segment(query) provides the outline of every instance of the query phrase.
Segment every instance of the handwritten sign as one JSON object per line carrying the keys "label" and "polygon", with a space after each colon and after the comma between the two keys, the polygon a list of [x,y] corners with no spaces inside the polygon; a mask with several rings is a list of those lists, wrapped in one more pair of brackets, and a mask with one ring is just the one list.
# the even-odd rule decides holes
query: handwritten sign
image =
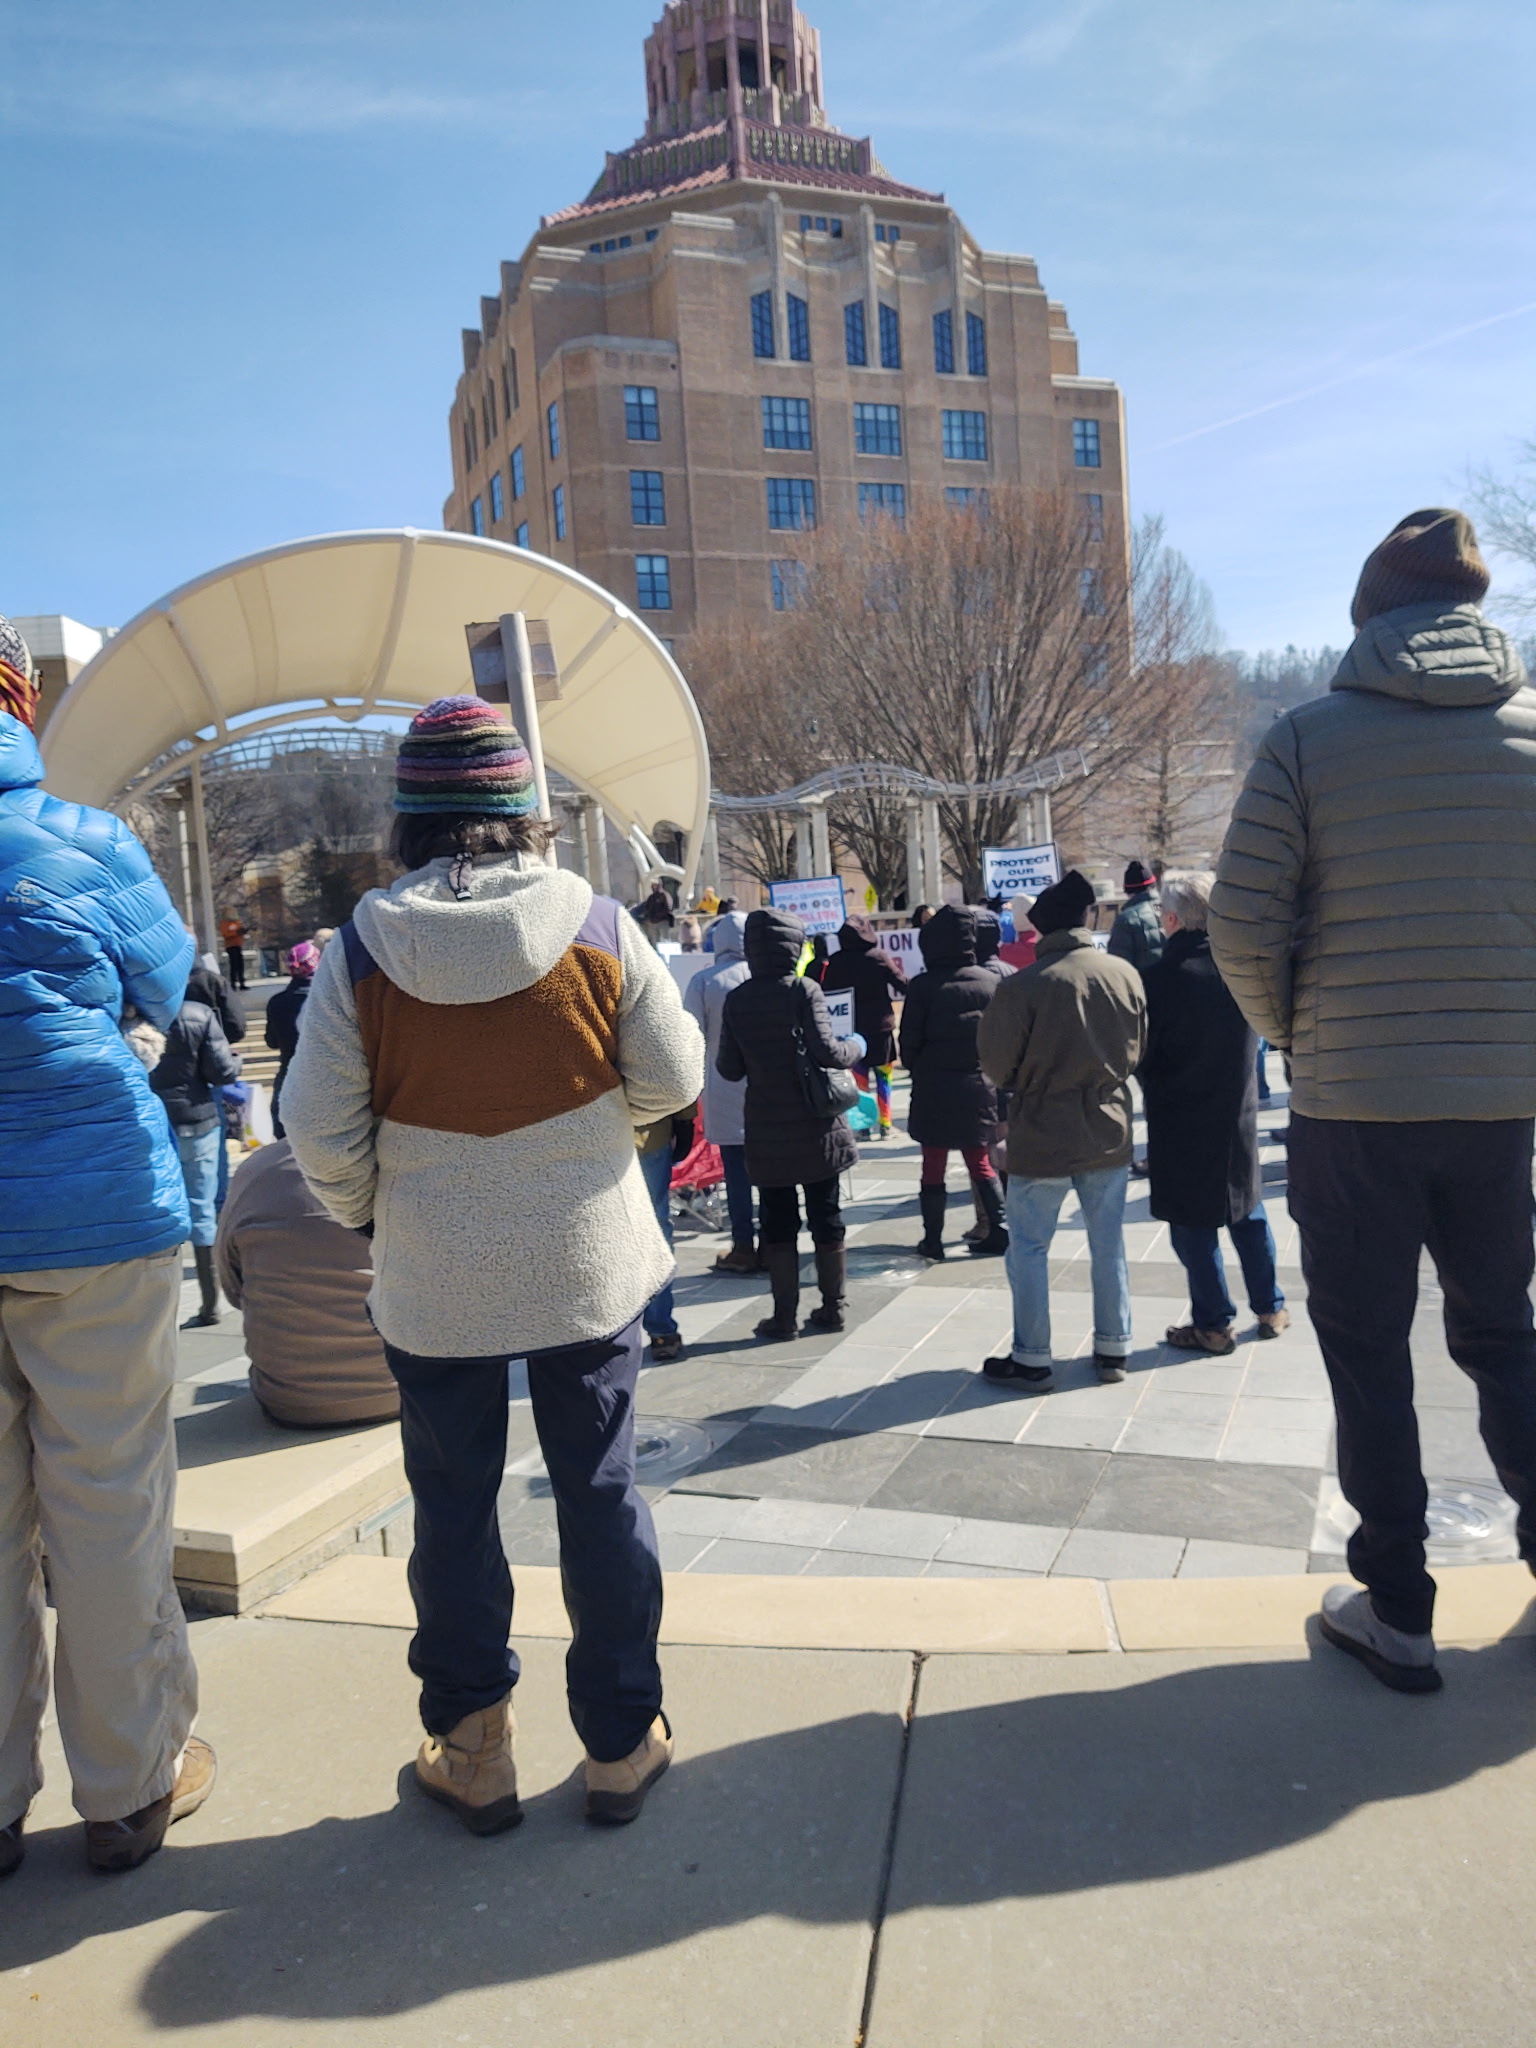
{"label": "handwritten sign", "polygon": [[1059,854],[1054,843],[1009,849],[989,848],[983,850],[983,887],[986,897],[1010,897],[1022,893],[1036,896],[1061,879]]}
{"label": "handwritten sign", "polygon": [[770,905],[798,917],[808,936],[836,933],[846,920],[845,892],[841,877],[831,876],[780,881],[769,884]]}

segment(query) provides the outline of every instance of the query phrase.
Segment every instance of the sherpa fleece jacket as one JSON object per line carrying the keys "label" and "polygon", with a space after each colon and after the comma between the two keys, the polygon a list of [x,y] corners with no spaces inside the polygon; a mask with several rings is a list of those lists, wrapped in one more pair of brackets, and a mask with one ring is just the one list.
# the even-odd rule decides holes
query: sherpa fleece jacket
{"label": "sherpa fleece jacket", "polygon": [[594,896],[586,881],[523,855],[475,862],[464,902],[453,897],[445,858],[365,896],[321,958],[283,1094],[283,1122],[306,1179],[334,1218],[355,1229],[374,1224],[373,1318],[383,1338],[400,1349],[431,1358],[514,1356],[611,1337],[635,1318],[673,1270],[636,1156],[635,1129],[693,1105],[703,1082],[703,1042],[666,967],[620,904]]}

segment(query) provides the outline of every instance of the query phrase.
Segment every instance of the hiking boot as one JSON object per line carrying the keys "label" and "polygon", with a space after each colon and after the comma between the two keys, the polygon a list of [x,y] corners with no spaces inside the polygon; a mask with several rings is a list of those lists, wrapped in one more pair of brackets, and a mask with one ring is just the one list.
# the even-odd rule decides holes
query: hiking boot
{"label": "hiking boot", "polygon": [[1165,1343],[1172,1348],[1197,1351],[1214,1356],[1228,1356],[1235,1352],[1236,1346],[1229,1326],[1218,1329],[1203,1330],[1191,1325],[1169,1327],[1165,1332]]}
{"label": "hiking boot", "polygon": [[214,1264],[213,1248],[209,1246],[194,1246],[194,1262],[200,1293],[200,1307],[197,1313],[182,1323],[180,1327],[184,1330],[215,1326],[220,1320],[219,1293]]}
{"label": "hiking boot", "polygon": [[981,1370],[988,1380],[1000,1383],[1009,1383],[1041,1390],[1051,1387],[1054,1379],[1053,1367],[1049,1365],[1031,1365],[1015,1361],[1010,1354],[985,1359]]}
{"label": "hiking boot", "polygon": [[740,1274],[754,1274],[760,1269],[757,1252],[752,1245],[740,1246],[734,1244],[730,1251],[719,1254],[715,1259],[712,1270],[717,1273]]}
{"label": "hiking boot", "polygon": [[672,1362],[682,1357],[684,1352],[684,1341],[679,1331],[656,1334],[649,1339],[649,1346],[653,1363]]}
{"label": "hiking boot", "polygon": [[86,1845],[89,1867],[100,1873],[116,1873],[135,1869],[161,1848],[169,1826],[195,1812],[204,1802],[216,1783],[217,1763],[211,1745],[194,1736],[187,1741],[171,1792],[120,1820],[86,1823]]}
{"label": "hiking boot", "polygon": [[943,1227],[947,1204],[947,1190],[941,1185],[920,1187],[919,1198],[924,1235],[916,1249],[920,1255],[934,1262],[942,1262],[946,1256],[943,1241]]}
{"label": "hiking boot", "polygon": [[1386,1624],[1377,1616],[1367,1591],[1339,1584],[1324,1590],[1319,1623],[1324,1639],[1355,1658],[1383,1684],[1396,1691],[1414,1694],[1437,1692],[1444,1686],[1431,1633],[1409,1634]]}
{"label": "hiking boot", "polygon": [[769,1274],[773,1306],[772,1313],[755,1326],[755,1335],[766,1341],[789,1341],[798,1336],[799,1256],[797,1244],[791,1243],[763,1247],[763,1257]]}
{"label": "hiking boot", "polygon": [[25,1818],[24,1814],[0,1830],[0,1881],[11,1875],[21,1866],[25,1854],[23,1837]]}
{"label": "hiking boot", "polygon": [[1282,1308],[1271,1313],[1258,1315],[1257,1324],[1257,1335],[1260,1340],[1271,1340],[1277,1338],[1291,1326],[1291,1316],[1286,1309]]}
{"label": "hiking boot", "polygon": [[445,1736],[429,1736],[420,1749],[414,1766],[417,1781],[424,1794],[449,1808],[470,1832],[480,1836],[498,1833],[518,1825],[524,1816],[518,1796],[513,1744],[515,1726],[510,1693],[492,1706],[466,1716]]}
{"label": "hiking boot", "polygon": [[609,1825],[625,1825],[638,1817],[650,1789],[673,1761],[674,1740],[666,1715],[659,1713],[639,1745],[625,1759],[605,1764],[588,1756],[585,1765],[586,1798],[584,1815],[589,1821]]}
{"label": "hiking boot", "polygon": [[815,1251],[817,1281],[821,1296],[820,1305],[812,1310],[807,1319],[808,1328],[823,1332],[842,1332],[845,1326],[846,1257],[844,1243],[817,1245]]}
{"label": "hiking boot", "polygon": [[1122,1357],[1105,1355],[1095,1353],[1092,1361],[1100,1384],[1114,1384],[1123,1382],[1126,1377],[1126,1360]]}
{"label": "hiking boot", "polygon": [[987,1231],[982,1240],[969,1243],[970,1255],[980,1257],[1005,1255],[1009,1245],[1009,1236],[1004,1221],[1003,1202],[1000,1188],[996,1179],[979,1179],[973,1182],[975,1197],[986,1219]]}

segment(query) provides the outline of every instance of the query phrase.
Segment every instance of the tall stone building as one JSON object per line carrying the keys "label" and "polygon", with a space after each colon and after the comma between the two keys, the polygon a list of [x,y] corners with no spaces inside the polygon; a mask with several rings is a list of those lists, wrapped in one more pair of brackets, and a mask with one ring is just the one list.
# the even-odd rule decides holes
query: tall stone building
{"label": "tall stone building", "polygon": [[450,416],[454,481],[444,525],[527,546],[575,566],[642,612],[666,639],[792,603],[802,533],[946,495],[962,504],[992,484],[1065,482],[1085,494],[1085,514],[1108,546],[1124,546],[1126,494],[1122,398],[1112,381],[1083,378],[1064,307],[1048,298],[1032,258],[983,251],[942,196],[892,179],[870,143],[833,128],[825,114],[820,36],[792,0],[671,0],[644,45],[648,116],[644,137],[613,155],[586,199],[549,216],[464,335],[464,367]]}

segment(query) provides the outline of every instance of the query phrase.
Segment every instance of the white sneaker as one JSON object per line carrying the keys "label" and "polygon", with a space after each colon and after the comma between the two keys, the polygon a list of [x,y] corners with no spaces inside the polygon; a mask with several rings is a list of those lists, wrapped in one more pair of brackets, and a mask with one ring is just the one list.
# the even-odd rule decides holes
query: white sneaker
{"label": "white sneaker", "polygon": [[1326,1640],[1362,1663],[1381,1683],[1399,1692],[1418,1694],[1434,1693],[1443,1687],[1432,1634],[1409,1634],[1384,1623],[1376,1614],[1367,1591],[1339,1584],[1324,1590],[1319,1626]]}

